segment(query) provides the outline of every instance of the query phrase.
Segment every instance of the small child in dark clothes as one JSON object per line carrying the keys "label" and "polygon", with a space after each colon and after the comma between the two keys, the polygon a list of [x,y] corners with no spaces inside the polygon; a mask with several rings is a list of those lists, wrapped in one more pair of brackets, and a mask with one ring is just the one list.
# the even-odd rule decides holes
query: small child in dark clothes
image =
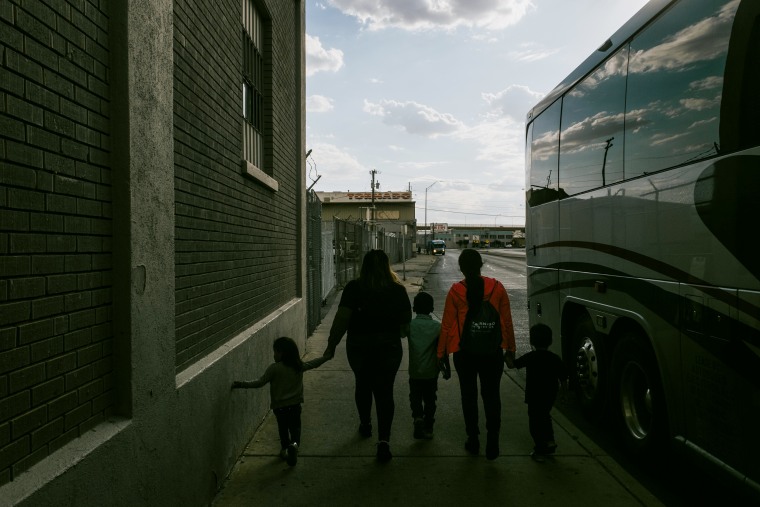
{"label": "small child in dark clothes", "polygon": [[433,427],[435,419],[437,394],[437,380],[439,373],[437,353],[437,346],[440,333],[441,324],[430,315],[434,308],[434,301],[431,295],[425,292],[419,292],[414,298],[413,309],[417,317],[410,322],[410,330],[408,339],[409,351],[409,380],[410,392],[409,396],[414,424],[413,438],[418,439],[431,439],[433,435]]}
{"label": "small child in dark clothes", "polygon": [[324,363],[328,358],[322,357],[306,362],[301,360],[297,344],[290,337],[280,337],[273,342],[273,353],[275,362],[271,364],[260,378],[252,381],[234,381],[231,388],[259,388],[270,383],[270,406],[276,416],[281,447],[281,457],[285,459],[290,467],[297,463],[298,448],[301,437],[301,405],[304,401],[303,392],[303,372],[317,367]]}
{"label": "small child in dark clothes", "polygon": [[525,401],[528,405],[529,425],[530,432],[534,442],[534,449],[531,454],[536,460],[541,461],[545,455],[553,454],[557,447],[555,440],[550,412],[557,396],[560,385],[564,391],[567,387],[567,373],[564,363],[558,355],[548,350],[552,342],[552,331],[547,325],[537,324],[530,328],[530,342],[534,350],[515,360],[515,368],[526,368]]}

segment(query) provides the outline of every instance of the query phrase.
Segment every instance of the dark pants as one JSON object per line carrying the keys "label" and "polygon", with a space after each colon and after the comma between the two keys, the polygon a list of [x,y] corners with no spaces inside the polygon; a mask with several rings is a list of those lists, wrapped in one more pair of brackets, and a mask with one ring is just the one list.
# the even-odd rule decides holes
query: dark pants
{"label": "dark pants", "polygon": [[535,450],[540,451],[546,451],[550,443],[553,443],[554,437],[553,427],[550,413],[553,404],[553,400],[542,400],[538,402],[533,401],[528,404],[529,427],[530,433],[534,441]]}
{"label": "dark pants", "polygon": [[435,420],[437,394],[437,377],[430,379],[419,379],[409,378],[410,393],[409,397],[412,415],[415,420],[420,419],[424,419],[425,428],[432,428]]}
{"label": "dark pants", "polygon": [[458,351],[453,354],[454,363],[459,379],[462,408],[465,422],[466,434],[471,437],[476,437],[480,434],[478,419],[478,378],[480,382],[480,392],[486,419],[486,428],[490,438],[498,438],[501,422],[500,380],[503,373],[503,355],[500,350],[493,353],[485,354],[474,354],[463,351]]}
{"label": "dark pants", "polygon": [[301,438],[301,404],[273,409],[277,422],[281,448],[285,448],[292,443],[300,444]]}
{"label": "dark pants", "polygon": [[355,378],[355,401],[361,424],[366,425],[371,423],[372,402],[374,398],[377,415],[378,440],[389,441],[395,409],[393,390],[396,375],[401,363],[403,352],[399,338],[398,343],[392,342],[374,346],[358,345],[347,343],[347,356]]}

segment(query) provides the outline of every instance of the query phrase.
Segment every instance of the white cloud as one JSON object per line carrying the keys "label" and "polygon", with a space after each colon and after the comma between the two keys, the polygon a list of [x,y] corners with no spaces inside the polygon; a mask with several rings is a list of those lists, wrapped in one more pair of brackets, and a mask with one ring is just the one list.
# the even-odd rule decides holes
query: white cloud
{"label": "white cloud", "polygon": [[522,167],[525,136],[523,122],[517,122],[510,118],[496,115],[492,115],[476,125],[462,129],[455,137],[462,140],[474,141],[479,147],[476,160],[497,163],[501,169],[506,161],[516,161],[509,170],[518,170],[522,176]]}
{"label": "white cloud", "polygon": [[492,44],[495,44],[501,41],[499,38],[485,33],[475,33],[471,35],[471,40],[481,42]]}
{"label": "white cloud", "polygon": [[679,102],[686,110],[700,111],[714,109],[720,104],[720,97],[716,97],[711,99],[693,98],[685,98],[680,100]]}
{"label": "white cloud", "polygon": [[450,29],[462,26],[497,30],[515,24],[522,19],[533,5],[531,0],[329,0],[330,5],[357,19],[371,30],[379,30],[393,27],[407,30]]}
{"label": "white cloud", "polygon": [[[618,135],[623,131],[625,115],[622,112],[613,114],[606,111],[601,111],[590,117],[587,117],[566,127],[562,132],[561,136],[562,140],[562,152],[570,154],[580,152],[591,149],[595,149],[604,144],[603,139]],[[596,139],[597,143],[591,144],[588,142],[592,139]]]}
{"label": "white cloud", "polygon": [[692,90],[703,90],[718,89],[722,88],[723,84],[723,76],[711,76],[697,81],[691,82],[689,88]]}
{"label": "white cloud", "polygon": [[684,133],[679,133],[672,135],[668,136],[665,134],[656,134],[651,137],[651,145],[656,146],[664,144],[671,144],[674,140],[678,139],[688,134]]}
{"label": "white cloud", "polygon": [[382,100],[378,103],[374,103],[364,100],[364,111],[369,114],[381,117],[386,124],[400,127],[408,133],[433,138],[443,135],[451,134],[461,129],[463,125],[451,114],[439,112],[432,108],[412,101],[400,102],[393,100]]}
{"label": "white cloud", "polygon": [[309,76],[321,71],[327,71],[336,72],[342,68],[344,63],[342,51],[334,48],[330,49],[325,49],[318,37],[313,37],[307,34],[305,36],[306,64],[306,75]]}
{"label": "white cloud", "polygon": [[333,100],[327,97],[319,95],[311,95],[306,98],[306,112],[312,112],[317,113],[328,112],[334,109]]}
{"label": "white cloud", "polygon": [[733,19],[733,13],[740,2],[736,0],[723,6],[721,10],[714,16],[706,18],[685,28],[667,39],[661,44],[650,49],[637,51],[630,56],[629,73],[643,73],[664,70],[679,70],[687,67],[695,62],[708,61],[726,52]]}
{"label": "white cloud", "polygon": [[692,129],[700,127],[717,121],[717,117],[711,117],[711,118],[694,122],[689,126],[689,129]]}
{"label": "white cloud", "polygon": [[519,121],[523,121],[528,110],[538,102],[543,96],[543,94],[532,90],[529,87],[521,85],[511,85],[505,89],[495,93],[482,93],[481,96],[488,104],[494,110]]}
{"label": "white cloud", "polygon": [[353,154],[331,143],[318,142],[313,144],[311,158],[316,165],[316,170],[322,177],[319,183],[328,188],[358,188],[365,183],[368,168],[363,165]]}
{"label": "white cloud", "polygon": [[523,44],[520,48],[509,52],[509,56],[512,60],[522,62],[535,62],[549,57],[559,52],[559,48],[552,49],[537,47],[533,44]]}

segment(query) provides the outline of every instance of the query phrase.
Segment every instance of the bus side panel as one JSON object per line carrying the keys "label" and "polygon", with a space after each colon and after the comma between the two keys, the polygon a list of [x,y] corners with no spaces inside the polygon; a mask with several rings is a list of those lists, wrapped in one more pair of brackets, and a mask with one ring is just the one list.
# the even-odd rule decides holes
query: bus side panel
{"label": "bus side panel", "polygon": [[[710,285],[758,290],[760,283],[746,263],[742,263],[729,248],[712,229],[726,229],[706,222],[695,207],[695,198],[703,211],[709,205],[715,207],[724,202],[714,203],[709,190],[723,183],[725,171],[714,169],[730,164],[732,169],[738,168],[744,171],[757,162],[757,148],[743,153],[643,177],[616,185],[567,198],[560,201],[561,230],[559,240],[563,248],[560,260],[563,266],[577,266],[589,263],[596,267],[606,256],[614,256],[618,261],[606,263],[606,272],[627,276],[677,281],[689,279],[702,281]],[[710,218],[728,213],[722,210],[711,211]]]}
{"label": "bus side panel", "polygon": [[684,378],[687,389],[684,393],[687,409],[686,417],[687,425],[685,436],[690,443],[706,451],[746,476],[756,484],[760,483],[760,467],[757,456],[760,451],[760,442],[756,437],[760,419],[760,313],[760,293],[752,291],[737,291],[706,286],[684,285],[682,289],[683,300],[682,339]]}
{"label": "bus side panel", "polygon": [[[745,380],[746,396],[742,396],[745,413],[742,417],[742,423],[741,434],[747,436],[757,434],[757,430],[760,425],[760,377],[760,310],[760,292],[739,291],[738,296],[739,303],[738,314],[738,320],[743,331],[739,338],[747,351],[747,357],[751,364],[750,371],[753,376]],[[746,455],[747,464],[746,475],[756,484],[760,484],[760,462],[757,458],[760,454],[760,438],[745,438],[744,448]],[[743,311],[745,308],[756,311],[751,313]]]}
{"label": "bus side panel", "polygon": [[[561,336],[559,312],[559,305],[558,274],[556,270],[538,267],[528,266],[527,271],[528,277],[527,281],[529,309],[529,326],[544,324],[550,327],[554,338],[551,349],[562,357],[560,336]],[[517,351],[519,355],[527,351]]]}
{"label": "bus side panel", "polygon": [[559,290],[556,267],[559,256],[559,249],[557,245],[559,220],[559,201],[552,201],[541,205],[529,207],[526,218],[526,260],[528,277],[527,281],[529,308],[529,326],[541,323],[548,325],[552,330],[554,339],[552,347],[561,356],[560,349]]}
{"label": "bus side panel", "polygon": [[559,201],[554,201],[537,206],[533,206],[529,208],[526,218],[526,261],[529,266],[536,266],[545,267],[555,265],[559,260],[559,250],[556,243],[559,235]]}

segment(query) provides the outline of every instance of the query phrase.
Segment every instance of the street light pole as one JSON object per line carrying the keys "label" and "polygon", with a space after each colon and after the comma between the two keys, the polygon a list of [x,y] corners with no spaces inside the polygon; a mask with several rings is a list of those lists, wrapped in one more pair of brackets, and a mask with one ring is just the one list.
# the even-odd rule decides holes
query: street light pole
{"label": "street light pole", "polygon": [[436,180],[430,185],[425,189],[425,237],[424,235],[425,241],[425,245],[424,245],[426,254],[428,252],[428,248],[427,235],[428,231],[427,226],[427,197],[428,189],[429,189],[434,185],[440,181]]}

